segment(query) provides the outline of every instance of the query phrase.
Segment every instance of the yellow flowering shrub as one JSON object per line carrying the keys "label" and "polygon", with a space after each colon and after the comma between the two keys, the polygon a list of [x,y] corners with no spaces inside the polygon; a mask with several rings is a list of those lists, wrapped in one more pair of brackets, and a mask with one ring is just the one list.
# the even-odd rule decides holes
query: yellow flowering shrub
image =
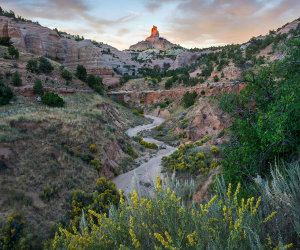
{"label": "yellow flowering shrub", "polygon": [[174,169],[177,172],[189,172],[193,174],[198,173],[205,175],[212,169],[219,165],[219,161],[212,161],[204,153],[199,151],[197,143],[189,143],[179,147],[174,153],[167,157],[163,157],[162,162],[163,166],[173,173]]}
{"label": "yellow flowering shrub", "polygon": [[157,185],[151,197],[140,197],[136,191],[129,194],[127,199],[121,194],[121,198],[119,208],[111,207],[108,214],[99,214],[89,209],[85,228],[68,230],[60,228],[53,241],[53,248],[97,249],[117,249],[121,248],[135,249],[217,249],[230,247],[234,249],[258,249],[261,245],[266,249],[271,249],[277,246],[272,238],[272,244],[262,229],[274,218],[275,212],[265,218],[261,216],[260,207],[260,199],[250,198],[238,201],[237,197],[240,191],[240,185],[233,191],[229,190],[223,195],[215,195],[209,202],[198,205],[193,205],[193,209],[182,205],[180,197],[176,197],[175,192],[166,187],[158,176]]}
{"label": "yellow flowering shrub", "polygon": [[90,144],[90,148],[89,146],[91,152],[96,153],[98,150],[97,146],[93,144],[91,146]]}

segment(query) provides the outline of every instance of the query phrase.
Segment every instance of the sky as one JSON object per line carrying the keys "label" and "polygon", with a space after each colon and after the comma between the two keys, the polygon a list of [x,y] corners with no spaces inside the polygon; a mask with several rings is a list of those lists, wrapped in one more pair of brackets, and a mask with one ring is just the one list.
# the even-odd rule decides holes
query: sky
{"label": "sky", "polygon": [[81,35],[86,38],[109,44],[121,50],[125,49],[149,36],[153,25],[157,26],[161,36],[167,39],[171,42],[187,48],[215,46],[236,43],[242,43],[248,41],[251,37],[266,34],[270,30],[277,28],[300,17],[300,0],[182,0],[0,0],[0,6],[6,10],[13,10],[16,14],[34,21],[38,21],[41,25],[75,34]]}

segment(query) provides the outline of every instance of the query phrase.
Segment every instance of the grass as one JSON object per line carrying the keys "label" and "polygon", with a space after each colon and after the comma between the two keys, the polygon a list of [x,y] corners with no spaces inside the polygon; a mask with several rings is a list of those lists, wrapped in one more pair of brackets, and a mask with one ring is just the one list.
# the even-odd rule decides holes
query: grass
{"label": "grass", "polygon": [[[133,161],[129,166],[126,160],[129,156],[118,143],[118,139],[122,139],[124,145],[132,145],[139,154],[140,145],[132,140],[124,133],[126,129],[147,122],[145,118],[137,117],[129,110],[104,97],[94,94],[88,94],[78,93],[78,94],[62,96],[67,104],[62,108],[51,108],[37,102],[34,97],[26,98],[18,95],[13,104],[0,107],[1,120],[0,125],[0,149],[5,148],[11,152],[10,156],[3,160],[9,168],[0,172],[4,177],[0,184],[0,193],[4,194],[8,188],[12,190],[21,190],[28,199],[34,201],[28,205],[34,209],[28,209],[24,206],[19,206],[24,202],[22,197],[13,199],[9,207],[0,206],[0,215],[3,219],[11,212],[18,207],[28,220],[30,225],[33,229],[41,231],[43,236],[47,237],[52,224],[60,219],[64,213],[63,205],[65,198],[71,190],[77,190],[90,191],[99,175],[94,166],[76,155],[90,155],[94,158],[100,158],[106,169],[114,174],[121,173],[134,167]],[[54,197],[45,202],[39,196],[42,192],[44,186],[56,187]],[[76,153],[72,155],[63,148],[64,143]],[[91,152],[89,147],[93,144],[97,146],[98,152]],[[53,207],[58,208],[55,212]]]}

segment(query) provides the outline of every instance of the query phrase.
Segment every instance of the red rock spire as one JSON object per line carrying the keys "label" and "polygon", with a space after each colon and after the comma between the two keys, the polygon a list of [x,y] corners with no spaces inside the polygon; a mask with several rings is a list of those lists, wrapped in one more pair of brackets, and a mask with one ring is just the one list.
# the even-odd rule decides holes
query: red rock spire
{"label": "red rock spire", "polygon": [[157,37],[158,38],[159,37],[159,33],[156,26],[153,25],[153,28],[151,29],[151,33],[150,37],[146,38],[146,42],[149,38],[156,38]]}

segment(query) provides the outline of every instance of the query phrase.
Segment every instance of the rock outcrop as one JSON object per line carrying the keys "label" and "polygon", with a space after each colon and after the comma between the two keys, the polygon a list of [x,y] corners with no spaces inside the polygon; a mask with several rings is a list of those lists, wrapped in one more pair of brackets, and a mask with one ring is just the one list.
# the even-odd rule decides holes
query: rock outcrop
{"label": "rock outcrop", "polygon": [[153,27],[151,31],[151,35],[145,39],[145,41],[138,42],[138,43],[131,46],[130,46],[129,50],[133,50],[140,51],[151,49],[164,50],[170,49],[175,46],[175,45],[170,42],[167,40],[159,36],[159,31],[158,31],[156,26],[153,25]]}

